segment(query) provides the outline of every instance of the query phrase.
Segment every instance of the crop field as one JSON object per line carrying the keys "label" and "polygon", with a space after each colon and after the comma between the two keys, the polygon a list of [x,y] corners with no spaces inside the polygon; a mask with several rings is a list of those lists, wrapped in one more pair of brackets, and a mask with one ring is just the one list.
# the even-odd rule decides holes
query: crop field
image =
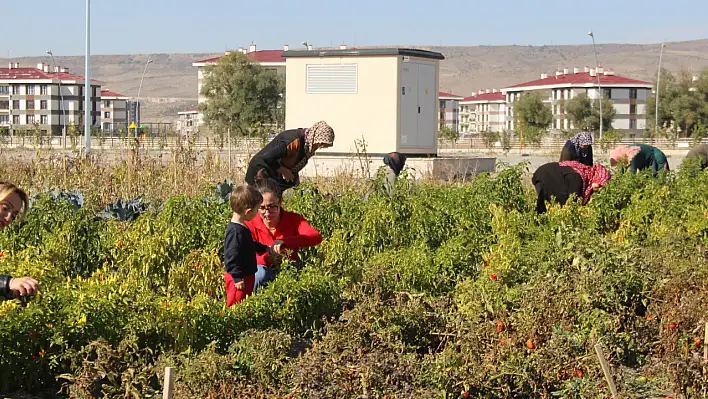
{"label": "crop field", "polygon": [[610,365],[609,373],[623,398],[705,398],[708,394],[704,336],[708,313],[708,173],[687,165],[656,180],[646,175],[618,175],[584,207],[573,203],[537,216],[533,189],[525,165],[505,166],[466,183],[400,179],[394,196],[386,195],[379,180],[346,179],[308,182],[286,193],[284,208],[301,214],[324,236],[324,243],[301,253],[305,266],[301,271],[286,267],[268,288],[230,308],[225,307],[222,256],[225,227],[230,215],[224,180],[240,181],[238,171],[229,172],[222,159],[179,150],[166,161],[135,157],[110,163],[50,157],[21,162],[6,158],[0,162],[2,178],[28,190],[34,199],[25,221],[0,232],[0,274],[33,276],[41,282],[41,293],[33,298],[0,302],[0,393],[13,398],[162,398],[162,372],[167,365],[175,369],[174,398],[610,398],[610,390],[594,348],[599,342]]}

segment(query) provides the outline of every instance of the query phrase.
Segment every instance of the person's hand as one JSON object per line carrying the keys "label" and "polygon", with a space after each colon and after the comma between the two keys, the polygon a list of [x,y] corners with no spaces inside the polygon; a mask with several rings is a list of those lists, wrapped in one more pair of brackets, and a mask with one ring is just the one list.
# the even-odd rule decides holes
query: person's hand
{"label": "person's hand", "polygon": [[295,180],[295,177],[291,170],[284,167],[283,166],[280,170],[280,172],[285,180],[289,182],[291,182]]}
{"label": "person's hand", "polygon": [[280,240],[275,240],[272,246],[273,251],[278,254],[280,254],[283,248],[282,248],[284,244],[284,241]]}
{"label": "person's hand", "polygon": [[243,290],[245,288],[245,284],[244,280],[240,280],[242,281],[235,282],[235,287],[240,290]]}
{"label": "person's hand", "polygon": [[11,278],[9,285],[9,289],[16,295],[22,296],[26,296],[33,295],[37,293],[39,287],[39,283],[35,280],[26,276],[21,278]]}
{"label": "person's hand", "polygon": [[596,191],[601,187],[600,184],[596,183],[592,183],[592,188],[595,192]]}

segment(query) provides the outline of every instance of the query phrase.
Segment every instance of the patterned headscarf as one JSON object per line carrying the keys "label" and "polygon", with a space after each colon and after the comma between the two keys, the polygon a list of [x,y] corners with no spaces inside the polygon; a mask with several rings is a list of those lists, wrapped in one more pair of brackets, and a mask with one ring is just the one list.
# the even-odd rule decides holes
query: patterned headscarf
{"label": "patterned headscarf", "polygon": [[332,146],[334,141],[335,135],[334,130],[324,121],[319,121],[310,128],[305,131],[305,157],[293,167],[292,172],[297,173],[305,167],[310,159],[315,153],[314,145],[319,144],[324,144],[328,146]]}
{"label": "patterned headscarf", "polygon": [[613,167],[622,162],[626,167],[641,150],[640,146],[620,146],[614,149],[610,155],[610,163]]}
{"label": "patterned headscarf", "polygon": [[583,131],[578,133],[569,140],[574,146],[577,153],[580,154],[581,150],[580,146],[587,145],[593,145],[593,140],[592,136],[589,132]]}
{"label": "patterned headscarf", "polygon": [[398,176],[404,167],[407,159],[405,155],[398,152],[392,152],[383,157],[383,162],[392,169],[396,176]]}
{"label": "patterned headscarf", "polygon": [[606,185],[610,181],[611,176],[608,170],[603,166],[599,164],[596,164],[591,167],[580,163],[576,161],[564,161],[559,163],[560,166],[567,166],[573,168],[574,171],[580,175],[583,182],[584,191],[583,200],[583,205],[587,204],[593,192],[595,191],[592,186],[594,184],[598,184],[599,186],[598,190]]}

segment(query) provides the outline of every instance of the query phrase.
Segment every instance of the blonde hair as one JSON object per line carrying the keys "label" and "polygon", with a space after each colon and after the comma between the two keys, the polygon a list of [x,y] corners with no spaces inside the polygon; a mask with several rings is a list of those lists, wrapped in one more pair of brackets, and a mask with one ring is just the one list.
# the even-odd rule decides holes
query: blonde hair
{"label": "blonde hair", "polygon": [[6,182],[0,182],[0,201],[6,200],[9,196],[13,194],[17,194],[22,202],[22,206],[15,219],[17,222],[21,222],[27,214],[29,206],[29,200],[27,194],[21,189],[12,183]]}

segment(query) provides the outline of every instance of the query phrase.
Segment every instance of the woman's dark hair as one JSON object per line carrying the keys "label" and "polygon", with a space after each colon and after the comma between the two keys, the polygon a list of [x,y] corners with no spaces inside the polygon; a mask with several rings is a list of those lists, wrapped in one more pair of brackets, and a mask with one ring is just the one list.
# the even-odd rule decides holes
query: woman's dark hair
{"label": "woman's dark hair", "polygon": [[282,193],[280,189],[279,184],[274,180],[270,178],[265,178],[263,179],[257,180],[255,184],[255,188],[263,195],[269,193],[274,195],[282,201]]}

